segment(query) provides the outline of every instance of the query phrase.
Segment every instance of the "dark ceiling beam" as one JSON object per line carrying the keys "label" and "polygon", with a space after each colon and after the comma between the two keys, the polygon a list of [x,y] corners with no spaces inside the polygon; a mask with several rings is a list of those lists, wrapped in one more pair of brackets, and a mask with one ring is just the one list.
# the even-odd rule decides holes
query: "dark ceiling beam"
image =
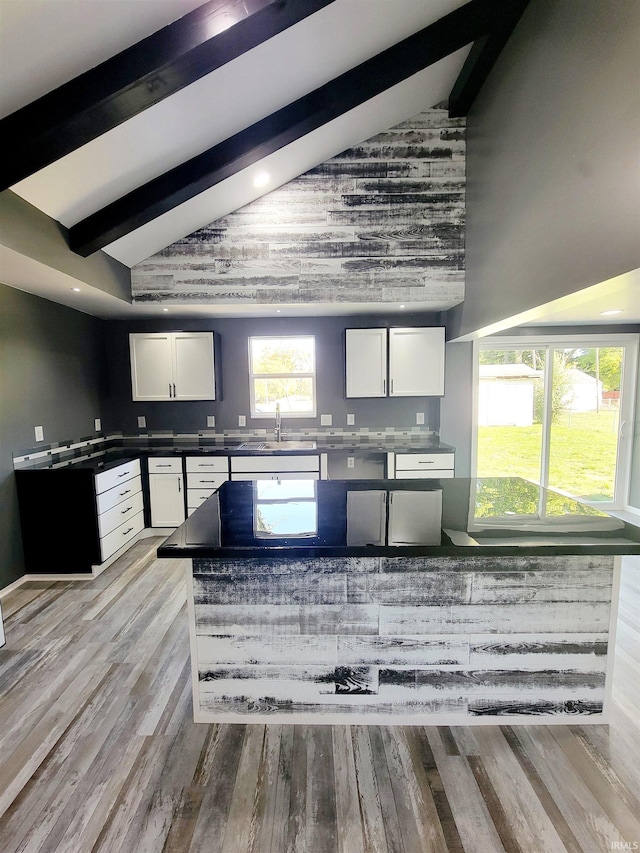
{"label": "dark ceiling beam", "polygon": [[86,256],[104,247],[303,136],[487,34],[491,29],[505,0],[472,0],[439,20],[280,110],[138,188],[69,228],[69,245],[74,252]]}
{"label": "dark ceiling beam", "polygon": [[475,41],[449,96],[448,105],[450,117],[461,117],[467,115],[488,76],[530,0],[511,0],[503,5],[490,32],[482,38]]}
{"label": "dark ceiling beam", "polygon": [[1,120],[0,135],[4,140],[4,152],[0,169],[0,191],[11,186],[195,81],[333,2],[335,0],[211,0],[178,20]]}

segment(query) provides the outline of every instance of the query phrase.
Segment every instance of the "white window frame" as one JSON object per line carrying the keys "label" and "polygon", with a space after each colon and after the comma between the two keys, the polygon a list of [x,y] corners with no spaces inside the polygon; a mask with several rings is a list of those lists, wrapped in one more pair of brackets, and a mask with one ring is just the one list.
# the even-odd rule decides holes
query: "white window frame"
{"label": "white window frame", "polygon": [[[274,413],[257,412],[255,401],[255,387],[254,380],[259,379],[311,379],[313,407],[311,411],[292,412],[280,411],[281,419],[302,418],[317,418],[316,374],[317,370],[316,353],[316,339],[314,335],[305,335],[289,334],[291,335],[249,336],[248,341],[248,354],[250,401],[250,411],[252,419],[266,419],[273,420]],[[286,339],[303,340],[311,340],[313,344],[313,371],[309,373],[258,374],[252,372],[253,359],[252,354],[252,341],[256,340],[265,341],[281,341]]]}
{"label": "white window frame", "polygon": [[[537,349],[552,348],[596,348],[624,346],[626,350],[623,378],[622,406],[619,417],[618,451],[613,501],[583,502],[604,510],[625,510],[629,508],[629,496],[633,447],[638,361],[638,334],[612,334],[486,337],[473,341],[473,378],[471,464],[472,477],[477,477],[478,421],[479,369],[480,351],[489,349],[493,350],[503,348]],[[545,409],[543,417],[542,479],[540,486],[548,488],[548,448],[551,384],[549,380],[550,360],[546,358],[545,388],[546,392]]]}

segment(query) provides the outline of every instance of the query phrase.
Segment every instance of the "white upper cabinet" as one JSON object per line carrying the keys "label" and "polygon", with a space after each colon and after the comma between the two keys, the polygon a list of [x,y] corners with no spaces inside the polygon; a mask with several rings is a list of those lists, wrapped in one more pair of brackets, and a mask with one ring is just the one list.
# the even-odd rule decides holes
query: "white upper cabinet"
{"label": "white upper cabinet", "polygon": [[415,328],[390,328],[389,333],[389,396],[442,396],[444,392],[444,370],[445,330],[441,327],[417,327]]}
{"label": "white upper cabinet", "polygon": [[442,396],[444,392],[444,371],[445,329],[441,327],[388,328],[346,329],[346,398],[358,397]]}
{"label": "white upper cabinet", "polygon": [[346,398],[368,397],[385,397],[387,393],[386,385],[387,371],[387,328],[372,328],[368,329],[346,329]]}
{"label": "white upper cabinet", "polygon": [[213,332],[169,332],[165,333],[136,333],[130,335],[130,347],[132,390],[132,400],[137,401],[162,401],[215,400]]}

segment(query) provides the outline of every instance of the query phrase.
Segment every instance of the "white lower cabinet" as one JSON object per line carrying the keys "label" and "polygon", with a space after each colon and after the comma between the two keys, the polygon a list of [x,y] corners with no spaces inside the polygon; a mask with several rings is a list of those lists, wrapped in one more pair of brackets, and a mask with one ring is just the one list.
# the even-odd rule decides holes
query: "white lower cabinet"
{"label": "white lower cabinet", "polygon": [[454,477],[454,471],[455,453],[388,453],[388,477],[399,479],[438,479]]}
{"label": "white lower cabinet", "polygon": [[151,527],[178,527],[185,519],[185,508],[184,477],[182,471],[182,458],[156,457],[149,459],[149,488],[151,523]]}
{"label": "white lower cabinet", "polygon": [[229,459],[225,456],[209,456],[205,457],[186,457],[187,492],[187,514],[190,515],[229,478]]}
{"label": "white lower cabinet", "polygon": [[232,456],[230,462],[232,480],[275,479],[320,479],[320,455],[316,455]]}
{"label": "white lower cabinet", "polygon": [[136,459],[99,473],[95,478],[97,517],[101,562],[105,561],[133,539],[144,527],[144,511],[140,462]]}

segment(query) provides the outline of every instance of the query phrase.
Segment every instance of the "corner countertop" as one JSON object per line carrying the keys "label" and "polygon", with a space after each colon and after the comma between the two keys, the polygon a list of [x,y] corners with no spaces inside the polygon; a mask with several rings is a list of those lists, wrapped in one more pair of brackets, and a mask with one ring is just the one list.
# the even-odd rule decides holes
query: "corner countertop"
{"label": "corner countertop", "polygon": [[639,530],[599,510],[519,478],[453,478],[440,480],[307,480],[227,482],[200,506],[158,549],[158,557],[221,558],[296,558],[352,556],[455,556],[591,554],[640,554]]}

